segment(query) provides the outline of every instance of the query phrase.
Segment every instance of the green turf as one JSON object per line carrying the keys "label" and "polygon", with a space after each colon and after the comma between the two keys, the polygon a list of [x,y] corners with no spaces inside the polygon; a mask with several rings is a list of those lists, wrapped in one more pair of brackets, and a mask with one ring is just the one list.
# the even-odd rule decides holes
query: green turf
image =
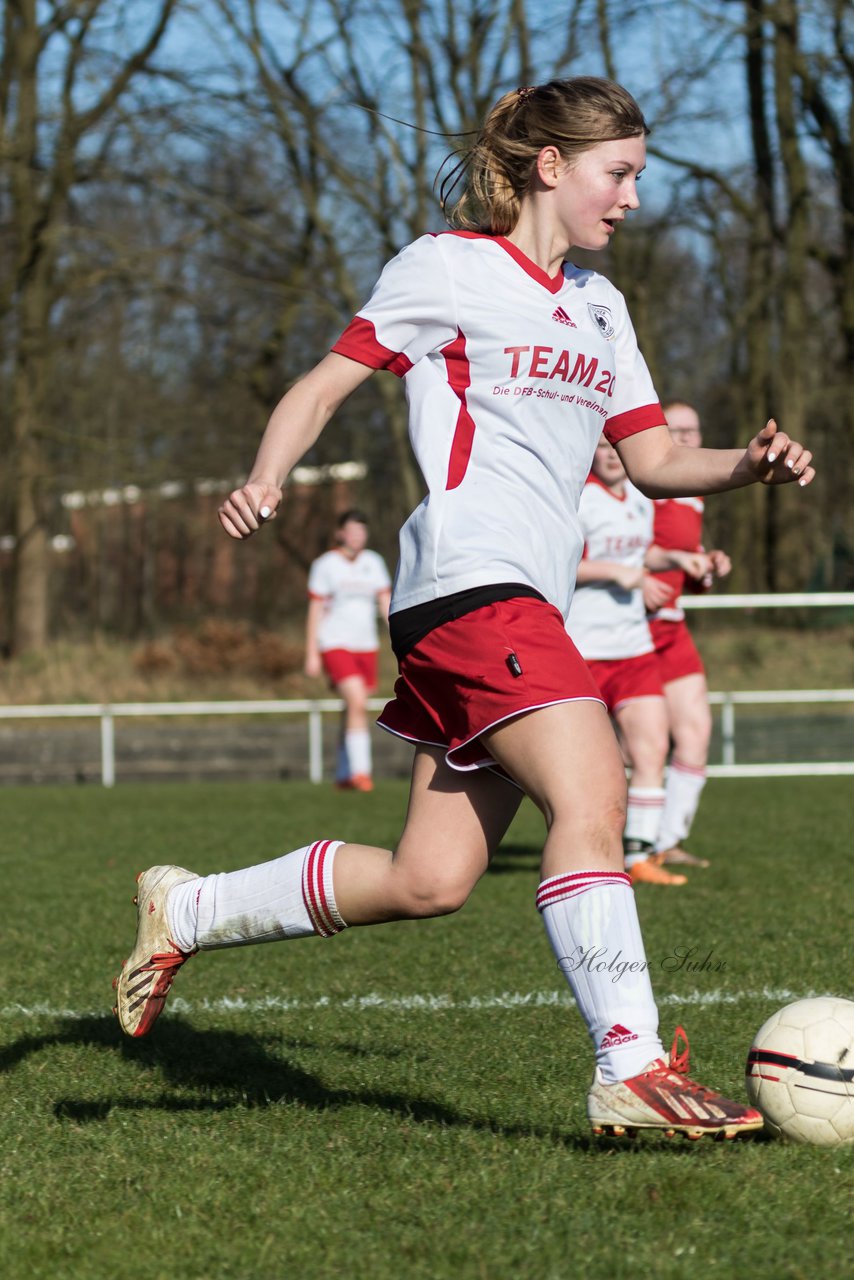
{"label": "green turf", "polygon": [[[180,861],[203,872],[236,867],[323,835],[393,843],[405,806],[405,786],[387,782],[371,796],[341,795],[305,784],[3,790],[0,1020],[0,1273],[10,1277],[200,1280],[343,1276],[424,1280],[613,1280],[620,1277],[827,1277],[851,1274],[847,1230],[854,1148],[826,1151],[761,1140],[730,1145],[647,1138],[625,1148],[598,1144],[587,1136],[583,1104],[591,1065],[586,1033],[568,1002],[534,907],[541,821],[524,807],[493,869],[461,914],[442,920],[353,931],[333,940],[240,949],[198,957],[177,979],[174,1002],[148,1041],[123,1041],[110,1014],[110,978],[133,936],[133,873],[153,861]],[[641,889],[639,903],[665,1033],[681,1020],[691,1036],[696,1077],[743,1097],[742,1063],[753,1031],[784,998],[824,990],[851,997],[850,780],[710,782],[692,845],[714,861],[682,890]],[[692,949],[695,971],[671,959]]]}

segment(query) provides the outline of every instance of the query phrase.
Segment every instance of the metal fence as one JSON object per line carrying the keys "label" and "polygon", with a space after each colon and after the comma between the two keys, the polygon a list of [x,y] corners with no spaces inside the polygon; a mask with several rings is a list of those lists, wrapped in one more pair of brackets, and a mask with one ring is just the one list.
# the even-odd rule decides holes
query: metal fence
{"label": "metal fence", "polygon": [[[323,781],[324,716],[342,711],[342,703],[335,698],[314,700],[159,703],[135,703],[17,706],[0,708],[0,719],[33,720],[64,719],[98,719],[100,723],[100,777],[104,787],[112,787],[116,781],[116,721],[127,718],[146,717],[243,716],[269,715],[306,717],[306,755],[308,776],[315,784]],[[709,777],[754,777],[854,775],[854,760],[739,763],[736,750],[736,707],[763,705],[854,704],[853,688],[836,690],[801,690],[734,692],[711,692],[710,703],[721,708],[721,760],[709,763]],[[385,705],[385,699],[371,699],[370,710],[379,710]]]}
{"label": "metal fence", "polygon": [[[100,723],[100,775],[102,786],[111,787],[116,783],[116,720],[141,717],[249,716],[301,716],[306,718],[306,757],[308,778],[315,783],[323,781],[324,717],[341,712],[342,702],[335,698],[293,700],[164,702],[10,706],[0,707],[0,720],[38,720],[97,719]],[[854,759],[739,763],[736,749],[737,707],[764,705],[854,704],[854,688],[826,690],[789,690],[710,693],[711,706],[720,707],[720,761],[709,763],[708,774],[712,777],[749,777],[854,775]],[[746,595],[694,597],[681,600],[685,608],[706,608],[829,607],[854,606],[854,592],[763,596]],[[385,699],[371,699],[369,709],[378,711],[385,705]]]}

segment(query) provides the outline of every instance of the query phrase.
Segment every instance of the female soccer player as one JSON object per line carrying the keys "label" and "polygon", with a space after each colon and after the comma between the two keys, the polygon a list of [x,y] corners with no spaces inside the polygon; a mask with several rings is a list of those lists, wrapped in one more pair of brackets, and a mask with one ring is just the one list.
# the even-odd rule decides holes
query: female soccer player
{"label": "female soccer player", "polygon": [[[394,851],[324,837],[258,867],[200,878],[179,867],[151,868],[138,879],[138,940],[117,981],[119,1019],[126,1034],[146,1034],[160,1011],[175,972],[196,950],[316,934],[326,937],[348,927],[459,910],[482,875],[526,792],[543,812],[547,829],[537,901],[554,951],[593,1039],[596,1065],[587,1105],[595,1132],[640,1127],[733,1135],[761,1127],[761,1114],[685,1078],[686,1054],[664,1051],[630,882],[622,866],[626,784],[617,742],[597,690],[563,626],[582,549],[576,507],[602,430],[616,444],[630,477],[650,496],[725,490],[756,482],[811,482],[811,455],[769,422],[744,450],[686,450],[673,445],[621,296],[602,276],[564,261],[570,248],[603,249],[637,201],[647,128],[634,98],[610,81],[581,77],[511,91],[491,110],[467,159],[465,191],[450,215],[455,231],[418,238],[386,266],[370,298],[326,357],[288,391],[271,416],[249,478],[219,509],[222,525],[233,538],[248,538],[277,512],[285,478],[347,396],[379,368],[406,379],[412,443],[429,493],[403,526],[389,623],[401,673],[380,723],[416,744],[409,806],[403,832]],[[596,951],[624,966],[620,980],[589,959]]]}
{"label": "female soccer player", "polygon": [[665,803],[664,775],[669,746],[669,732],[664,690],[645,608],[645,597],[664,603],[670,599],[670,586],[645,576],[645,569],[674,570],[698,579],[707,571],[706,557],[675,549],[664,551],[653,542],[653,503],[627,481],[626,472],[616,451],[604,435],[595,449],[591,472],[579,502],[579,521],[585,545],[566,625],[571,639],[588,666],[616,728],[630,774],[624,835],[625,867],[633,884],[644,883],[672,886],[686,883],[686,877],[666,870],[655,852]]}
{"label": "female soccer player", "polygon": [[305,673],[313,678],[324,671],[344,704],[335,780],[338,787],[365,792],[372,790],[372,756],[366,701],[377,685],[377,612],[385,619],[388,615],[391,583],[383,558],[367,547],[367,518],[356,509],[346,511],[337,519],[337,547],[323,554],[311,564],[308,583],[309,603],[307,611]]}
{"label": "female soccer player", "polygon": [[[681,847],[689,833],[704,789],[712,723],[704,665],[688,629],[678,597],[685,591],[709,590],[715,578],[727,576],[732,566],[729,556],[718,548],[705,552],[708,572],[700,579],[686,580],[679,568],[645,578],[644,594],[664,692],[673,747],[666,779],[664,807],[655,847],[664,863],[707,866],[709,862]],[[702,552],[703,499],[696,497],[658,499],[654,504],[654,538],[659,547]],[[681,446],[699,448],[702,442],[700,419],[696,409],[683,401],[672,401],[662,407],[672,440]],[[669,599],[661,600],[662,587],[669,588]]]}

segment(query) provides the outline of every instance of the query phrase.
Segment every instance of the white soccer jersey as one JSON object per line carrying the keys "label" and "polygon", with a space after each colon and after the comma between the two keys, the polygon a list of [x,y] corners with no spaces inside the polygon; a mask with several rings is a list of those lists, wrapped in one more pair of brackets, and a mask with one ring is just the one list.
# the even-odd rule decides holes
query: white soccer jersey
{"label": "white soccer jersey", "polygon": [[665,421],[620,293],[600,275],[568,264],[552,279],[505,239],[466,231],[420,237],[386,266],[371,297],[332,349],[373,368],[387,368],[404,378],[409,402],[411,439],[429,494],[402,527],[392,609],[396,611],[465,589],[505,582],[527,583],[567,614],[583,543],[576,510],[597,442],[603,431],[612,442]]}
{"label": "white soccer jersey", "polygon": [[314,561],[310,569],[308,587],[309,597],[323,600],[325,606],[318,629],[318,650],[324,652],[334,649],[345,649],[355,652],[367,652],[378,649],[377,596],[391,586],[389,574],[382,557],[374,551],[365,549],[352,559],[339,550],[331,550]]}
{"label": "white soccer jersey", "polygon": [[[616,584],[604,582],[577,585],[567,620],[567,631],[583,657],[592,660],[616,660],[634,657],[653,651],[654,647],[646,617],[641,587],[628,592]],[[579,514],[585,541],[584,558],[593,561],[604,561],[639,568],[652,541],[654,504],[627,481],[623,498],[616,496],[591,475],[582,493]]]}

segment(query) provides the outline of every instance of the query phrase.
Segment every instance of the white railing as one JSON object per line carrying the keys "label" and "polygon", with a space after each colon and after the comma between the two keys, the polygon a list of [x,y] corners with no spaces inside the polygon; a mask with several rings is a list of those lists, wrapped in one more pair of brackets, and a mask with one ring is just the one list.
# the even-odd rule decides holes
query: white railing
{"label": "white railing", "polygon": [[[0,719],[100,719],[101,783],[111,788],[116,782],[115,725],[116,719],[146,717],[261,715],[302,715],[307,717],[307,750],[309,779],[316,784],[323,780],[323,715],[342,711],[341,700],[331,698],[318,700],[132,703],[61,705],[0,706]],[[729,692],[712,692],[709,696],[712,705],[721,707],[722,760],[707,767],[709,777],[841,776],[854,774],[854,760],[825,762],[805,761],[800,762],[739,764],[736,759],[736,706],[786,704],[854,704],[854,688],[837,690],[804,690]],[[371,699],[368,704],[370,711],[381,710],[386,699]]]}
{"label": "white railing", "polygon": [[[112,787],[116,781],[115,760],[115,719],[120,718],[225,715],[306,715],[308,727],[307,749],[310,781],[320,783],[323,777],[323,713],[342,712],[343,706],[341,699],[325,699],[187,702],[163,702],[9,706],[0,708],[0,719],[100,719],[101,780],[104,787]],[[370,699],[368,703],[368,710],[380,710],[385,705],[386,699]]]}
{"label": "white railing", "polygon": [[811,608],[838,607],[843,606],[854,607],[854,592],[828,592],[826,593],[779,593],[763,595],[739,594],[721,595],[705,594],[680,597],[680,607],[686,609],[705,609],[807,607]]}
{"label": "white railing", "polygon": [[[342,711],[343,703],[337,698],[318,699],[235,701],[119,703],[59,705],[0,706],[0,720],[94,719],[100,720],[101,783],[111,788],[116,782],[115,721],[120,718],[226,715],[303,715],[307,717],[307,750],[309,779],[316,784],[323,780],[323,715]],[[854,760],[826,762],[803,761],[799,762],[739,764],[736,759],[736,707],[748,705],[823,704],[854,704],[854,688],[826,690],[789,690],[709,693],[710,704],[721,707],[722,758],[720,764],[709,764],[708,774],[712,777],[827,776],[854,775]],[[824,607],[854,606],[854,592],[796,593],[769,595],[733,595],[684,597],[680,603],[687,609],[713,608]],[[386,699],[371,699],[367,705],[371,711],[382,709]]]}

